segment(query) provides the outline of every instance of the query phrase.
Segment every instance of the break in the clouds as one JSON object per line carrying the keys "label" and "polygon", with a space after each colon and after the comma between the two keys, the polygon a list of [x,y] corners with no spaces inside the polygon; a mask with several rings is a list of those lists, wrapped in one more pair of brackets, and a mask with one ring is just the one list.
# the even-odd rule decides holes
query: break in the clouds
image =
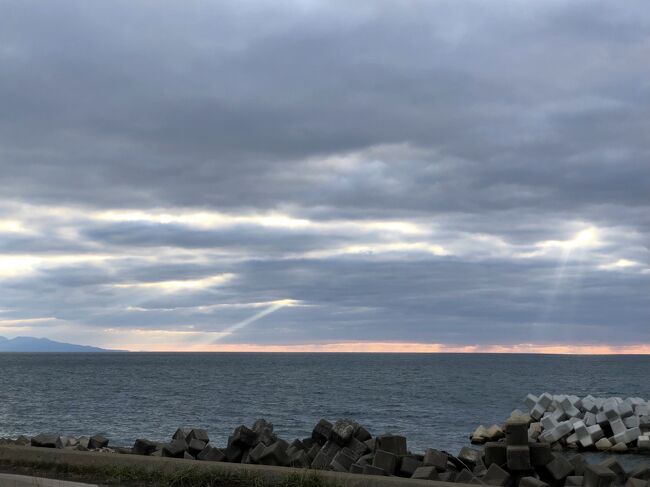
{"label": "break in the clouds", "polygon": [[15,0],[0,3],[0,336],[30,335],[128,349],[305,349],[520,350],[635,349],[650,345],[650,16],[646,1],[494,1],[362,1],[111,2]]}

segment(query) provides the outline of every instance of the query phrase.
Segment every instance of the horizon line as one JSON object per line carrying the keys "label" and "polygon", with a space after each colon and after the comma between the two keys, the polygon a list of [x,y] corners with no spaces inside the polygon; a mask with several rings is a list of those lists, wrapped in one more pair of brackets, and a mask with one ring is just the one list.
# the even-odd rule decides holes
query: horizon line
{"label": "horizon line", "polygon": [[432,343],[402,342],[333,342],[326,343],[283,345],[237,344],[203,344],[191,346],[180,346],[176,344],[164,345],[148,349],[142,349],[137,346],[125,346],[115,347],[134,352],[153,352],[186,353],[196,352],[259,353],[382,353],[390,354],[406,353],[417,354],[525,354],[548,355],[650,355],[650,344],[632,345],[578,345],[556,344],[534,344],[530,343],[507,345],[448,345]]}

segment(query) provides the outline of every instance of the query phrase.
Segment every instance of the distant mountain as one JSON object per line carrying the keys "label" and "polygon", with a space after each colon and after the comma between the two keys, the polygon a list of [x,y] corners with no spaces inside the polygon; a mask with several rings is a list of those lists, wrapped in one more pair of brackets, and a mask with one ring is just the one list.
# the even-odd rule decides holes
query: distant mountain
{"label": "distant mountain", "polygon": [[53,341],[45,338],[25,337],[17,337],[10,339],[0,336],[0,352],[114,352],[118,350],[109,350],[96,347],[80,345],[66,343]]}

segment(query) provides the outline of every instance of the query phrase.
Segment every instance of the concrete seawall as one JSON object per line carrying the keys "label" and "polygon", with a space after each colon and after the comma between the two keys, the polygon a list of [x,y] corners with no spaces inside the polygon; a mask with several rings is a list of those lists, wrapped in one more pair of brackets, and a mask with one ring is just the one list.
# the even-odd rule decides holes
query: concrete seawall
{"label": "concrete seawall", "polygon": [[[470,485],[430,480],[418,480],[395,477],[386,477],[325,471],[314,472],[296,468],[255,465],[249,465],[158,457],[101,453],[2,445],[0,449],[0,470],[11,471],[16,467],[27,468],[31,465],[38,467],[49,465],[90,468],[115,467],[128,467],[151,471],[172,473],[190,468],[202,471],[245,472],[257,475],[269,484],[278,484],[292,475],[318,475],[327,483],[342,487],[457,487]],[[95,481],[101,483],[102,478]]]}

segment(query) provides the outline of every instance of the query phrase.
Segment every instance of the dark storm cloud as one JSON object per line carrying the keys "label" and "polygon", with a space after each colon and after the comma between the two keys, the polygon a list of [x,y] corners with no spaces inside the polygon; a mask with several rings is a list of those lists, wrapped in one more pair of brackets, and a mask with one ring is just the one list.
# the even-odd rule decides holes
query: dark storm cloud
{"label": "dark storm cloud", "polygon": [[[650,221],[650,17],[645,0],[626,2],[624,7],[603,1],[495,2],[488,10],[480,1],[240,2],[169,3],[60,1],[55,4],[20,0],[0,3],[0,278],[3,283],[0,318],[53,317],[91,327],[220,330],[254,313],[257,303],[293,299],[302,306],[287,307],[223,340],[277,343],[354,339],[491,343],[536,341],[629,343],[647,341]],[[160,221],[156,213],[203,212],[240,216],[276,213],[309,220],[309,224],[228,221],[223,223]],[[103,218],[100,212],[122,208],[148,213],[151,217]],[[154,283],[201,281],[196,289],[170,293]],[[418,231],[369,226],[370,221],[409,223]],[[201,280],[225,273],[233,279],[204,286]]]}

